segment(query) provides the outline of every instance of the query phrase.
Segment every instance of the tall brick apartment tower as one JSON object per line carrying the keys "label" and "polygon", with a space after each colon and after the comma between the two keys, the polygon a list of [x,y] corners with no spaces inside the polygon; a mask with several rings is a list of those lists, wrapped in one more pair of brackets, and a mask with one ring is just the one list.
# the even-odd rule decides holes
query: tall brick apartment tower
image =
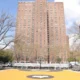
{"label": "tall brick apartment tower", "polygon": [[61,2],[49,2],[46,0],[36,0],[33,2],[29,2],[23,1],[18,3],[18,9],[17,22],[16,33],[15,50],[16,51],[15,54],[16,57],[15,58],[20,61],[24,61],[28,60],[32,62],[38,61],[39,59],[39,58],[43,60],[44,61],[52,62],[56,62],[58,58],[61,58],[63,63],[64,62],[67,60],[68,56],[68,42],[66,34],[65,22],[64,17],[64,10],[63,3]]}

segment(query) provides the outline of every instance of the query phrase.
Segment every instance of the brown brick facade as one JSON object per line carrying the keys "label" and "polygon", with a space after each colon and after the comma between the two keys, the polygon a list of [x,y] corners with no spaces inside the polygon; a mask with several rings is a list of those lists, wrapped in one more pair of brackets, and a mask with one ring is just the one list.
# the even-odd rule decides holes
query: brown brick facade
{"label": "brown brick facade", "polygon": [[47,2],[47,0],[37,0],[34,2],[19,2],[18,7],[17,24],[16,33],[16,37],[20,38],[19,39],[15,44],[15,46],[16,54],[22,56],[18,59],[21,61],[26,60],[26,57],[30,59],[27,59],[32,62],[34,62],[38,60],[40,58],[42,58],[44,62],[45,61],[55,62],[58,57],[63,59],[62,60],[63,62],[67,60],[68,50],[67,51],[68,47],[68,42],[66,34],[65,22],[64,17],[64,7],[62,2]]}

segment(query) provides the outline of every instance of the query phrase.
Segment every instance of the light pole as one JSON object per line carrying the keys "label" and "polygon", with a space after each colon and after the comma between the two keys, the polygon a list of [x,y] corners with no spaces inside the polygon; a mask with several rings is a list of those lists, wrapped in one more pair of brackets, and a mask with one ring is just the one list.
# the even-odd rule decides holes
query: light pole
{"label": "light pole", "polygon": [[42,56],[39,56],[38,59],[40,66],[39,68],[41,69],[42,68],[41,65],[43,60],[44,60]]}
{"label": "light pole", "polygon": [[40,66],[39,68],[41,69],[42,58],[40,56],[38,59]]}
{"label": "light pole", "polygon": [[37,49],[36,51],[36,62],[38,58],[37,57],[38,57],[37,53]]}

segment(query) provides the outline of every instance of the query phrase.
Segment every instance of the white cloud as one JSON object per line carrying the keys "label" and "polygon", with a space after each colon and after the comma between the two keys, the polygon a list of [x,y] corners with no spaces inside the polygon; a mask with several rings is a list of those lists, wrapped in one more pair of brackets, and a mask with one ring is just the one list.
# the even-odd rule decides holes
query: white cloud
{"label": "white cloud", "polygon": [[66,21],[67,25],[66,23],[67,29],[70,28],[71,28],[72,24],[72,22],[77,21],[79,20],[80,22],[80,0],[55,0],[55,2],[63,2],[64,3],[65,17]]}
{"label": "white cloud", "polygon": [[[0,45],[0,49],[4,48],[6,46],[4,45]],[[10,46],[8,46],[4,49],[10,49]]]}

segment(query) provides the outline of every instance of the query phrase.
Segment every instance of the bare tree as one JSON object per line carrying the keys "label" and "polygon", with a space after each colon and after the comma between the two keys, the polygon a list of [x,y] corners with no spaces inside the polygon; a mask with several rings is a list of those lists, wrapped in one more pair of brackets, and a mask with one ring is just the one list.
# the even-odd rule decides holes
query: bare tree
{"label": "bare tree", "polygon": [[[32,60],[32,58],[33,54],[31,54],[35,51],[33,51],[34,49],[33,48],[33,44],[26,43],[27,40],[23,40],[25,39],[23,38],[20,36],[20,37],[16,39],[15,43],[15,47],[14,45],[15,49],[14,52],[15,50],[14,54],[15,52],[14,57],[16,61],[28,61]],[[21,39],[19,38],[21,37]]]}
{"label": "bare tree", "polygon": [[[0,50],[2,50],[9,46],[13,41],[14,43],[14,36],[15,26],[15,22],[14,18],[10,15],[4,12],[3,11],[0,15]],[[1,46],[2,46],[2,47],[1,48]]]}
{"label": "bare tree", "polygon": [[61,46],[57,46],[59,45],[55,46],[49,46],[50,57],[52,62],[56,62],[57,57],[60,57]]}
{"label": "bare tree", "polygon": [[73,24],[73,29],[70,29],[70,32],[75,34],[77,34],[72,37],[75,37],[74,44],[79,38],[80,40],[80,23],[78,22],[79,23],[75,22]]}
{"label": "bare tree", "polygon": [[[76,23],[76,21],[73,25],[76,32],[77,33],[73,33],[76,34],[72,37],[73,39],[73,44],[71,46],[71,50],[73,54],[73,55],[75,58],[76,59],[80,58],[80,23]],[[71,56],[72,58],[72,55]]]}
{"label": "bare tree", "polygon": [[43,58],[44,60],[43,59],[44,62],[47,61],[47,47],[40,47],[40,45],[38,44],[34,44],[34,51],[35,57],[35,61],[39,61],[39,57],[40,59]]}

